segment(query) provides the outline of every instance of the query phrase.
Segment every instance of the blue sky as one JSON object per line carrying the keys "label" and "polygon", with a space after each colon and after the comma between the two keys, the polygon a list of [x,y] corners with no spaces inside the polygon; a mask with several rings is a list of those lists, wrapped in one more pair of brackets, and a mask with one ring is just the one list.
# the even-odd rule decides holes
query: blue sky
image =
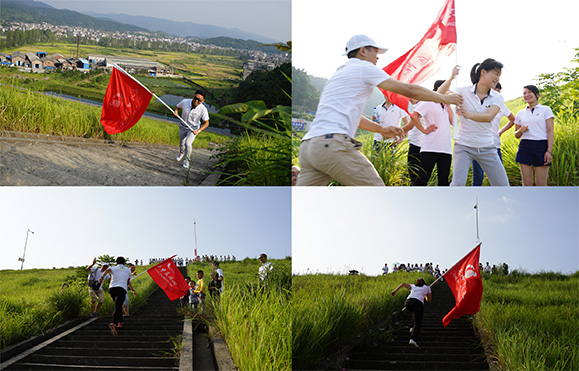
{"label": "blue sky", "polygon": [[574,188],[427,188],[295,188],[292,197],[293,272],[344,273],[353,268],[369,275],[381,274],[381,268],[386,262],[390,267],[395,263],[421,263],[432,262],[448,269],[476,245],[475,200],[478,196],[480,239],[482,243],[480,260],[491,264],[506,263],[513,269],[523,269],[529,272],[554,271],[569,273],[579,270],[579,188]]}
{"label": "blue sky", "polygon": [[77,0],[39,0],[58,9],[68,9],[81,12],[113,13],[154,17],[182,22],[191,22],[212,25],[229,28],[236,28],[261,35],[284,42],[291,39],[291,0],[212,0],[208,1],[190,0],[163,0],[162,2],[149,0],[93,0],[89,1]]}
{"label": "blue sky", "polygon": [[111,188],[56,187],[52,188],[0,187],[0,222],[2,238],[0,242],[0,269],[21,269],[17,258],[22,256],[27,230],[33,231],[28,240],[24,269],[77,266],[89,264],[93,257],[105,254],[147,260],[152,257],[166,257],[176,254],[183,257],[193,257],[194,241],[194,218],[197,224],[197,242],[199,254],[234,255],[239,259],[247,257],[256,258],[262,252],[273,258],[282,258],[291,255],[291,190],[287,188],[154,188],[143,187]]}

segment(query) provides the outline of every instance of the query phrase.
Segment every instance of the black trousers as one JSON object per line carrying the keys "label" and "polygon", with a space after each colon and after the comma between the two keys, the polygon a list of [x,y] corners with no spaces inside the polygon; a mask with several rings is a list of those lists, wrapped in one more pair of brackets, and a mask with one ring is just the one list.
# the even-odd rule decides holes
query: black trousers
{"label": "black trousers", "polygon": [[109,292],[115,304],[115,308],[113,314],[113,320],[112,322],[116,325],[123,322],[123,316],[122,307],[127,293],[125,289],[121,287],[112,287],[114,288],[109,288]]}
{"label": "black trousers", "polygon": [[406,309],[413,313],[413,329],[411,339],[417,341],[421,331],[423,314],[424,306],[420,300],[411,298],[405,301],[405,305]]}
{"label": "black trousers", "polygon": [[420,186],[426,186],[430,178],[434,168],[434,166],[437,166],[438,174],[438,186],[449,186],[449,177],[451,166],[452,159],[452,155],[443,153],[431,152],[421,152],[421,163],[424,170],[423,177],[420,181]]}
{"label": "black trousers", "polygon": [[424,171],[421,164],[420,153],[421,147],[414,145],[410,143],[408,151],[407,160],[409,174],[411,186],[415,186],[420,185],[420,180]]}

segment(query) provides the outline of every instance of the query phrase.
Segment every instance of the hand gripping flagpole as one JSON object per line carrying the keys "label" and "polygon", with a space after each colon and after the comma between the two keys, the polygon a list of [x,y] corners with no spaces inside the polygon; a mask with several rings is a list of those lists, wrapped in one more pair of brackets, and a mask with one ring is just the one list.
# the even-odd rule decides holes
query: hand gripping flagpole
{"label": "hand gripping flagpole", "polygon": [[[131,75],[119,66],[117,64],[113,64],[114,68],[116,68],[123,73],[128,76],[140,85],[149,92],[170,111],[174,113],[173,109],[162,100],[153,92],[136,79]],[[191,130],[195,130],[181,117],[177,115],[177,116],[181,122]]]}

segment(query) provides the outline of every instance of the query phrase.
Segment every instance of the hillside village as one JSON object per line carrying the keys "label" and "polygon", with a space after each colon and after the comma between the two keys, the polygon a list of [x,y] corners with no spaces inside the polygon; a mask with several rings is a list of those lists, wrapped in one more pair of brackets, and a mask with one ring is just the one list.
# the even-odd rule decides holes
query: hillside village
{"label": "hillside village", "polygon": [[[42,51],[24,53],[20,50],[11,54],[0,53],[0,65],[16,67],[24,71],[35,72],[48,72],[56,69],[67,70],[78,70],[82,72],[100,68],[111,68],[115,63],[131,72],[140,71],[145,71],[152,76],[173,76],[173,70],[169,67],[147,59],[118,57],[120,56],[89,55],[85,58],[73,57],[66,57],[59,53],[49,55]],[[163,42],[188,44],[188,50],[194,52],[207,45],[186,40],[185,38],[167,35],[163,37],[158,37],[142,32],[103,32],[80,27],[58,26],[45,23],[40,24],[34,23],[13,22],[1,29],[2,32],[19,30],[23,31],[35,29],[42,30],[48,30],[60,37],[81,36],[85,40],[91,40],[97,42],[103,38],[128,39],[137,42]],[[243,67],[243,80],[256,70],[270,70],[290,60],[286,54],[274,54],[256,50],[242,50],[249,56]],[[213,49],[233,50],[234,49],[213,45],[209,45]]]}

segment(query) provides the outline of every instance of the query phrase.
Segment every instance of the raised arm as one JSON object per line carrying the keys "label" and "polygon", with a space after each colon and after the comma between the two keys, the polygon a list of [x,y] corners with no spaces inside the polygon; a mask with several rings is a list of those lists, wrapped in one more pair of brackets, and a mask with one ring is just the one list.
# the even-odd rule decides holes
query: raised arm
{"label": "raised arm", "polygon": [[380,88],[421,101],[430,101],[439,103],[461,105],[463,100],[461,95],[455,94],[443,95],[420,86],[411,84],[404,83],[392,78],[389,78],[378,85]]}
{"label": "raised arm", "polygon": [[453,68],[451,77],[444,82],[437,90],[438,93],[442,94],[446,94],[449,90],[452,82],[460,72],[460,65],[459,67],[458,65]]}
{"label": "raised arm", "polygon": [[404,283],[403,283],[399,285],[395,290],[391,292],[392,297],[393,296],[402,288],[406,288],[410,290],[411,290],[411,288],[410,284]]}

